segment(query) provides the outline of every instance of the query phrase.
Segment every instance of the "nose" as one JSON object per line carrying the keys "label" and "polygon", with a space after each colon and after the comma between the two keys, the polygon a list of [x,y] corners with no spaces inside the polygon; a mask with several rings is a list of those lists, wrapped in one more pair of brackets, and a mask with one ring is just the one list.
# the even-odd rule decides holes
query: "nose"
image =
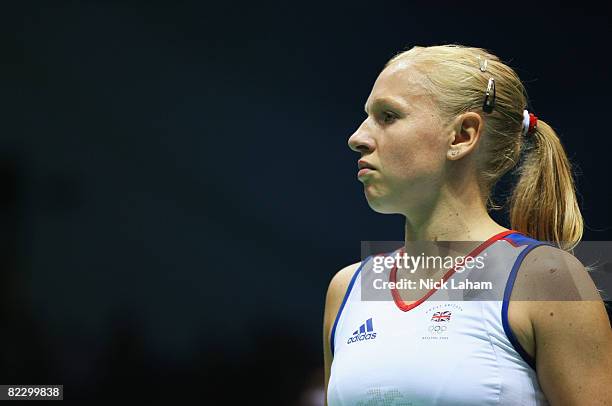
{"label": "nose", "polygon": [[364,154],[371,153],[374,149],[374,140],[369,134],[367,130],[364,122],[348,139],[348,144],[349,148],[357,152],[361,152],[363,156]]}

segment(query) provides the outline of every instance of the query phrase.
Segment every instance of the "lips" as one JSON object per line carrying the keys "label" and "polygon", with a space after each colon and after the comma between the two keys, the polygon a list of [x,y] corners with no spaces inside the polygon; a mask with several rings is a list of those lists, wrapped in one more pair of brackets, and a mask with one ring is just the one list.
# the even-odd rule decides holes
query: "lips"
{"label": "lips", "polygon": [[363,177],[374,171],[375,171],[375,167],[366,161],[364,160],[359,160],[358,163],[359,170],[357,176],[357,177],[361,179]]}
{"label": "lips", "polygon": [[362,160],[359,160],[358,162],[358,166],[360,170],[363,169],[368,169],[375,170],[376,168],[372,165],[366,161]]}

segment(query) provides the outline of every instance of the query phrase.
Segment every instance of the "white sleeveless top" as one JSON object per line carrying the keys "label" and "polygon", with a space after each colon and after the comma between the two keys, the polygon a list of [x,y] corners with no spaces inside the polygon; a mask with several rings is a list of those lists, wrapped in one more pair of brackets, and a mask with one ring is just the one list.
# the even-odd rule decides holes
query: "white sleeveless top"
{"label": "white sleeveless top", "polygon": [[[456,272],[452,268],[443,278],[457,284],[464,278],[473,279],[474,272],[486,272],[486,281],[493,281],[493,290],[470,291],[469,296],[476,300],[446,300],[454,294],[451,289],[433,289],[417,302],[408,305],[401,300],[397,291],[386,290],[387,300],[369,301],[361,300],[362,287],[382,276],[374,271],[372,257],[368,257],[354,275],[349,285],[331,332],[331,346],[333,358],[327,396],[328,406],[347,405],[454,405],[548,405],[537,380],[534,361],[523,349],[511,330],[507,315],[508,304],[516,274],[524,257],[531,249],[547,243],[529,238],[515,231],[511,230],[495,235],[471,252],[468,256],[484,258],[484,269]],[[394,281],[396,270],[390,272],[389,280]],[[465,299],[467,291],[458,291]]]}

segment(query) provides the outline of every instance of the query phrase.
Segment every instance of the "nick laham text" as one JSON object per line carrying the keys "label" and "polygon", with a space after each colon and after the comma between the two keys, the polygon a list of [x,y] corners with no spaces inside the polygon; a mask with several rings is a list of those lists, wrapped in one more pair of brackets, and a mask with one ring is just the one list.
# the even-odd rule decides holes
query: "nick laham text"
{"label": "nick laham text", "polygon": [[375,289],[397,289],[401,290],[410,289],[450,289],[473,290],[489,290],[494,288],[491,281],[471,281],[467,278],[463,281],[455,281],[453,278],[448,281],[429,279],[421,279],[417,281],[413,280],[400,280],[395,282],[385,281],[381,279],[374,279],[373,284]]}

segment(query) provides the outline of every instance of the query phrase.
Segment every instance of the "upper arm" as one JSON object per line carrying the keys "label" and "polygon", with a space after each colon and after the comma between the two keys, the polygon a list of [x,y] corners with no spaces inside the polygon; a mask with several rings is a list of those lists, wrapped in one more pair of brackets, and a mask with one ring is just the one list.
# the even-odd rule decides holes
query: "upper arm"
{"label": "upper arm", "polygon": [[325,399],[327,399],[327,388],[330,376],[332,359],[331,347],[330,343],[332,327],[351,279],[361,263],[360,262],[346,267],[335,274],[328,287],[325,304],[323,328],[324,368],[325,366]]}
{"label": "upper arm", "polygon": [[529,280],[532,291],[527,295],[531,301],[529,314],[534,330],[536,349],[536,364],[539,383],[551,405],[611,405],[612,399],[612,331],[605,306],[592,279],[581,263],[573,255],[552,247],[538,247],[525,259],[530,258],[525,270],[525,277]]}

